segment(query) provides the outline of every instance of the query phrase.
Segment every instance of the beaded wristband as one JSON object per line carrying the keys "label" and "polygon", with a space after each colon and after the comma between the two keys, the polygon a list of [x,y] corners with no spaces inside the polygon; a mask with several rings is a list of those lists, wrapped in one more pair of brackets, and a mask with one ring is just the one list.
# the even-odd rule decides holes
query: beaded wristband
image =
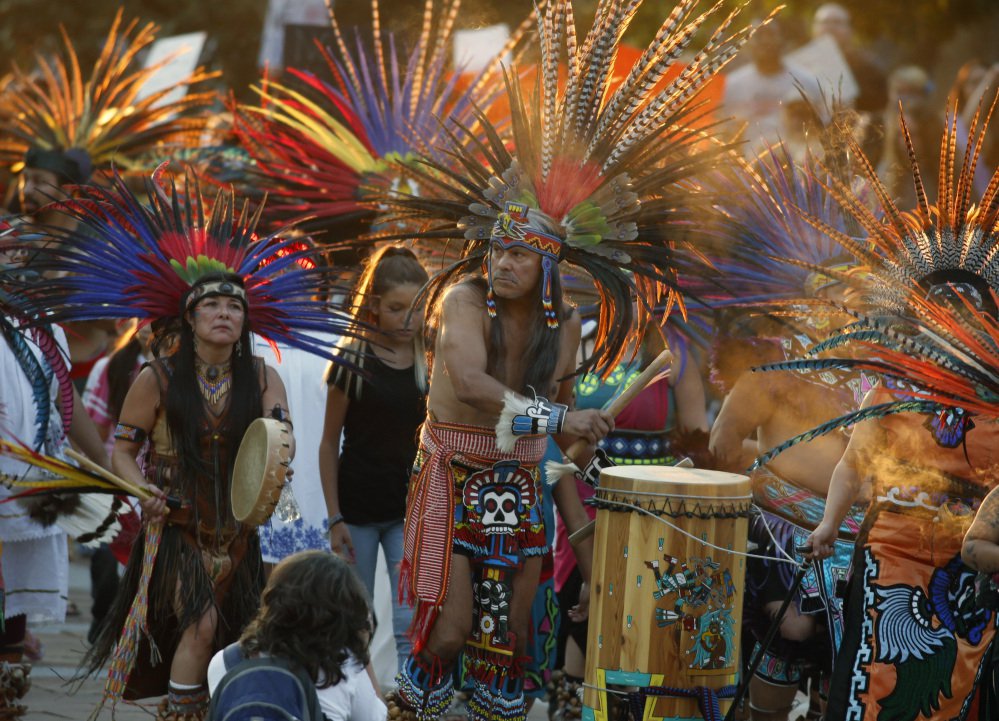
{"label": "beaded wristband", "polygon": [[551,435],[560,433],[564,422],[568,407],[562,404],[552,402],[539,395],[526,410],[525,414],[514,415],[511,430],[514,435],[546,434]]}

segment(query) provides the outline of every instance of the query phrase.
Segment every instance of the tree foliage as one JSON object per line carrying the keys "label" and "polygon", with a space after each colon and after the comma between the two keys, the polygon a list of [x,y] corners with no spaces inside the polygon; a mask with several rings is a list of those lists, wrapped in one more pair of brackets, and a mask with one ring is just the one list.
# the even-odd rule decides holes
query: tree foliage
{"label": "tree foliage", "polygon": [[244,89],[257,78],[256,59],[268,0],[126,0],[122,2],[115,0],[0,0],[0,56],[4,67],[15,61],[24,68],[35,65],[35,53],[52,53],[60,48],[59,25],[65,28],[77,49],[85,68],[96,58],[118,7],[124,6],[126,19],[137,18],[142,22],[152,21],[161,27],[159,37],[206,30],[213,45],[212,64],[224,70],[224,84],[235,89]]}
{"label": "tree foliage", "polygon": [[[245,98],[247,86],[258,77],[256,63],[267,0],[22,0],[0,0],[0,69],[14,61],[26,66],[34,63],[34,52],[51,52],[59,47],[58,26],[66,27],[85,62],[94,58],[118,5],[124,5],[127,16],[153,21],[161,26],[161,35],[206,30],[214,43],[213,64],[224,71],[224,83]],[[851,11],[858,34],[866,40],[884,40],[898,48],[897,57],[931,65],[940,46],[959,28],[985,18],[994,18],[995,0],[922,0],[914,3],[897,0],[839,0]],[[533,5],[533,0],[464,0],[460,23],[465,27],[501,22],[515,25]],[[645,0],[626,40],[644,45],[674,4],[671,0]],[[422,3],[417,0],[380,0],[384,26],[398,32],[417,23]],[[787,0],[782,16],[792,38],[805,39],[813,12],[820,1]],[[370,20],[369,0],[341,0],[337,11],[347,25],[364,25]],[[763,16],[778,4],[780,0],[752,0],[743,12],[746,19]],[[580,27],[588,26],[598,0],[575,0]],[[724,0],[731,10],[744,0]],[[996,28],[982,27],[982,31],[994,35]]]}

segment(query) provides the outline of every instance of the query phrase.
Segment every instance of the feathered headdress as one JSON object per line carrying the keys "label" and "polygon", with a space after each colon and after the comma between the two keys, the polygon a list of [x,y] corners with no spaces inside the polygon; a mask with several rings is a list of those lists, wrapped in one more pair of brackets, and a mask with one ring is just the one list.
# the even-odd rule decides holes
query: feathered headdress
{"label": "feathered headdress", "polygon": [[196,143],[208,117],[200,112],[215,101],[216,94],[203,89],[203,83],[218,75],[199,69],[177,83],[189,89],[180,99],[172,99],[173,86],[142,94],[147,82],[168,60],[148,68],[136,67],[135,58],[153,43],[157,29],[151,22],[139,28],[136,20],[124,24],[120,9],[111,27],[99,57],[88,78],[84,80],[76,51],[64,28],[60,28],[64,45],[63,56],[49,59],[39,56],[36,69],[30,74],[15,66],[12,79],[3,100],[5,107],[0,113],[0,164],[13,165],[24,162],[29,152],[39,155],[72,151],[69,160],[81,174],[70,178],[75,182],[84,182],[87,162],[90,168],[110,167],[112,160],[119,168],[128,168],[136,157],[158,148]]}
{"label": "feathered headdress", "polygon": [[937,205],[929,205],[904,119],[900,121],[910,157],[918,204],[914,212],[900,212],[858,148],[853,147],[885,214],[883,223],[842,183],[832,179],[827,188],[867,232],[868,238],[861,243],[829,227],[824,221],[802,213],[811,224],[839,242],[870,268],[874,287],[869,300],[875,308],[870,316],[860,316],[833,338],[811,349],[812,356],[849,344],[854,346],[849,358],[809,358],[768,365],[765,369],[822,371],[833,367],[872,371],[881,374],[897,399],[833,419],[775,448],[756,462],[762,464],[797,443],[864,420],[907,411],[931,414],[927,424],[939,444],[951,447],[958,445],[972,424],[969,413],[996,416],[999,386],[996,372],[997,328],[997,290],[999,286],[999,171],[994,174],[978,206],[972,202],[973,178],[992,110],[979,128],[980,112],[974,116],[960,166],[957,162],[958,149],[956,120],[950,118],[943,134]]}
{"label": "feathered headdress", "polygon": [[[482,105],[497,92],[488,86],[489,68],[468,88],[462,87],[449,62],[453,31],[461,0],[429,0],[425,2],[421,32],[412,50],[398,48],[394,36],[382,37],[378,0],[372,0],[372,38],[363,42],[359,33],[352,44],[343,35],[331,5],[330,16],[335,46],[321,49],[329,71],[325,77],[294,69],[287,70],[304,88],[265,81],[253,89],[261,96],[261,107],[240,106],[236,115],[236,130],[257,164],[256,173],[272,199],[267,215],[278,220],[374,218],[375,210],[362,204],[366,186],[387,186],[398,181],[399,173],[390,166],[389,160],[409,161],[419,154],[439,158],[446,132],[438,119],[453,115],[470,119],[473,97]],[[516,46],[524,32],[515,32],[498,58]]]}
{"label": "feathered headdress", "polygon": [[[54,277],[32,288],[31,302],[48,312],[47,319],[54,322],[136,317],[146,321],[179,318],[198,298],[211,293],[240,297],[247,307],[250,330],[270,341],[283,343],[331,358],[329,346],[313,334],[351,334],[353,324],[348,314],[320,297],[333,289],[329,284],[331,270],[322,264],[299,262],[313,251],[299,249],[298,240],[273,234],[258,239],[256,232],[260,211],[249,213],[245,202],[240,210],[233,192],[220,189],[210,203],[204,201],[196,177],[191,177],[180,192],[171,182],[169,194],[152,179],[146,181],[147,201],[139,200],[116,173],[111,188],[79,187],[80,198],[65,202],[62,210],[77,221],[73,229],[45,228],[57,241],[55,249],[44,251],[32,261],[33,267]],[[228,283],[202,282],[221,273],[235,273],[244,279],[245,291]]]}
{"label": "feathered headdress", "polygon": [[[571,0],[555,0],[539,15],[540,77],[533,98],[524,97],[515,70],[505,73],[512,115],[509,144],[481,112],[481,136],[466,126],[451,134],[448,164],[429,159],[413,172],[423,197],[397,191],[384,202],[404,219],[422,220],[428,227],[419,237],[466,242],[462,259],[433,278],[428,289],[430,303],[453,277],[488,262],[490,244],[520,245],[543,256],[542,300],[550,326],[558,323],[552,311],[551,278],[560,260],[584,269],[594,281],[602,304],[592,365],[609,372],[621,355],[632,332],[632,294],[640,298],[640,320],[661,303],[668,305],[676,298],[676,271],[687,254],[674,253],[673,244],[697,228],[695,218],[705,210],[691,194],[682,201],[672,191],[717,160],[718,146],[691,125],[698,110],[697,93],[732,57],[752,31],[748,27],[727,35],[736,13],[727,16],[685,68],[670,81],[666,76],[706,21],[718,11],[718,5],[695,17],[696,0],[681,0],[621,82],[611,73],[619,44],[641,2],[637,0],[600,0],[591,30],[578,42]],[[567,71],[564,83],[559,78],[563,56]]]}
{"label": "feathered headdress", "polygon": [[937,203],[931,206],[926,194],[912,141],[904,117],[900,113],[900,124],[908,153],[918,206],[912,211],[900,210],[855,141],[851,139],[851,149],[880,208],[875,211],[847,185],[833,176],[820,182],[865,233],[861,240],[851,237],[805,209],[799,210],[806,221],[842,246],[871,271],[871,303],[890,313],[903,313],[913,285],[928,292],[932,286],[976,277],[993,289],[999,289],[999,227],[999,173],[994,174],[978,205],[973,200],[974,177],[984,145],[991,109],[981,123],[981,107],[973,118],[960,160],[956,108],[951,108],[941,144]]}
{"label": "feathered headdress", "polygon": [[710,189],[719,195],[720,229],[726,240],[721,255],[709,257],[717,273],[718,284],[701,287],[683,286],[711,307],[727,306],[764,307],[814,297],[822,288],[836,281],[853,262],[846,249],[826,233],[818,230],[801,216],[817,219],[840,235],[850,235],[849,216],[817,179],[821,172],[810,155],[799,168],[783,144],[778,144],[752,162],[735,158],[736,167],[709,180]]}
{"label": "feathered headdress", "polygon": [[[791,370],[821,373],[834,368],[876,374],[882,377],[894,399],[840,416],[783,443],[757,460],[756,465],[763,465],[792,446],[862,421],[904,412],[916,412],[930,415],[925,424],[939,444],[955,448],[974,425],[972,414],[992,419],[999,417],[999,322],[996,317],[979,311],[971,300],[964,300],[960,305],[936,302],[917,289],[908,296],[906,317],[866,316],[854,313],[856,321],[840,333],[813,348],[808,358],[765,366],[761,370]],[[816,358],[819,353],[829,353],[848,345],[852,357]],[[998,300],[990,291],[993,304]]]}

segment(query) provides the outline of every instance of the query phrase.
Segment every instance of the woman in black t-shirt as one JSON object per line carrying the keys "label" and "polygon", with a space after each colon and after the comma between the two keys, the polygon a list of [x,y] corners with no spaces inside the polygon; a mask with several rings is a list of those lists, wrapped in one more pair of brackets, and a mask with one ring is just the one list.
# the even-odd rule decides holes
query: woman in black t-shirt
{"label": "woman in black t-shirt", "polygon": [[409,314],[414,299],[428,276],[413,253],[402,246],[385,246],[372,255],[356,287],[353,306],[356,318],[378,329],[363,340],[352,339],[342,351],[357,354],[364,376],[336,366],[327,378],[328,390],[323,436],[320,445],[320,473],[327,506],[331,549],[352,563],[372,599],[378,548],[382,546],[389,569],[392,593],[393,627],[400,666],[411,648],[407,635],[412,610],[398,602],[398,578],[403,549],[403,530],[408,482],[416,451],[417,431],[426,414],[427,371],[422,339],[423,314],[418,309]]}

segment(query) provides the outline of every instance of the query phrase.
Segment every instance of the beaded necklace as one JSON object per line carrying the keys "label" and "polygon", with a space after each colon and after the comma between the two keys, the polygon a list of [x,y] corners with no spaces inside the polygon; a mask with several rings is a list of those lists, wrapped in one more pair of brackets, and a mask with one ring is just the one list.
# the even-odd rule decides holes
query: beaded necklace
{"label": "beaded necklace", "polygon": [[211,406],[217,405],[230,390],[232,384],[231,363],[227,360],[224,364],[216,365],[206,364],[199,357],[196,361],[196,373],[200,390],[203,397]]}

